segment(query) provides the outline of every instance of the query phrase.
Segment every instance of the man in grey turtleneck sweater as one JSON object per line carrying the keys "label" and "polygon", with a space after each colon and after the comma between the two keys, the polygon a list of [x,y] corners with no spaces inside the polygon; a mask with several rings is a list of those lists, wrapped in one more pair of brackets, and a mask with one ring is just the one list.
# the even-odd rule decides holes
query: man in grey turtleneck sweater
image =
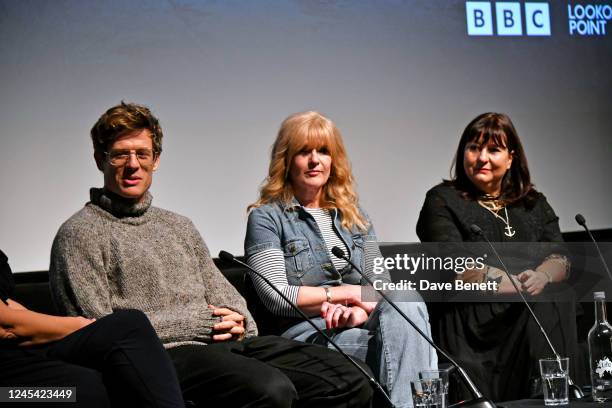
{"label": "man in grey turtleneck sweater", "polygon": [[329,407],[368,406],[373,395],[363,376],[337,353],[324,348],[275,337],[257,337],[257,329],[243,299],[215,266],[203,240],[189,219],[151,205],[152,197],[148,191],[160,160],[162,131],[157,120],[145,106],[121,103],[102,115],[91,131],[97,167],[104,173],[104,188],[90,190],[90,202],[61,226],[54,241],[51,256],[50,281],[55,303],[67,314],[98,318],[119,309],[136,308],[146,313],[174,362],[185,398],[198,406],[259,407],[280,407],[303,406]]}

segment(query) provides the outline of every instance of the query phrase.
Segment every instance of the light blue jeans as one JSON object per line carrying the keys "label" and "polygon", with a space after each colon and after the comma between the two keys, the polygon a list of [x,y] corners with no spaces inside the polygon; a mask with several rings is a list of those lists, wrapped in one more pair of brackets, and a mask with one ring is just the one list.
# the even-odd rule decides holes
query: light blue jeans
{"label": "light blue jeans", "polygon": [[[437,353],[386,301],[381,300],[365,323],[357,328],[334,330],[327,331],[331,338],[348,354],[366,362],[370,367],[381,384],[387,389],[393,403],[398,408],[413,407],[410,381],[419,378],[419,371],[430,369],[437,369]],[[396,302],[401,310],[424,332],[431,338],[431,333],[426,306],[422,301],[406,302]],[[309,343],[325,344],[325,340],[306,322],[302,322],[286,330],[281,336]],[[319,317],[313,319],[319,328],[325,329],[325,320]],[[334,349],[331,345],[327,347]]]}

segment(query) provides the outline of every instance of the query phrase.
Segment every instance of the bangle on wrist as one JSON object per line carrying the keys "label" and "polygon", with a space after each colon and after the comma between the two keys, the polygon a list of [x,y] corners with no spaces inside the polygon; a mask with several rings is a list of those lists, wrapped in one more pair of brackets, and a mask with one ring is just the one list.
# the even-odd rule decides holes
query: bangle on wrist
{"label": "bangle on wrist", "polygon": [[542,271],[538,271],[546,275],[547,277],[548,283],[552,283],[553,282],[552,275],[551,273],[545,270],[540,270]]}
{"label": "bangle on wrist", "polygon": [[329,287],[325,287],[324,290],[325,290],[326,300],[328,303],[332,303],[332,299],[331,290]]}

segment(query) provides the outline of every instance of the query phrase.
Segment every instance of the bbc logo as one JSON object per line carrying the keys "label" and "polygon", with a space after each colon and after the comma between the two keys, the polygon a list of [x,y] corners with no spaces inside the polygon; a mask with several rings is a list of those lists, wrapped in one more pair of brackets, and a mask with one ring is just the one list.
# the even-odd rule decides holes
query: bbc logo
{"label": "bbc logo", "polygon": [[[494,35],[492,6],[491,2],[483,1],[466,1],[467,31],[469,36],[490,36]],[[523,35],[523,28],[521,8],[521,3],[517,2],[495,2],[495,16],[496,34],[499,36],[519,36]],[[525,29],[526,36],[550,36],[551,32],[549,4],[542,2],[525,2],[524,7]]]}

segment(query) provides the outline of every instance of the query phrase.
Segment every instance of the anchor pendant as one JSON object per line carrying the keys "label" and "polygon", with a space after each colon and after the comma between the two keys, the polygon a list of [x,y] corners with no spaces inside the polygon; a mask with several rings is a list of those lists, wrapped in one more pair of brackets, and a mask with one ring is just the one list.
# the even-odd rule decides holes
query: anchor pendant
{"label": "anchor pendant", "polygon": [[515,231],[513,229],[510,225],[507,225],[505,228],[506,232],[504,234],[508,237],[513,237],[515,235]]}

